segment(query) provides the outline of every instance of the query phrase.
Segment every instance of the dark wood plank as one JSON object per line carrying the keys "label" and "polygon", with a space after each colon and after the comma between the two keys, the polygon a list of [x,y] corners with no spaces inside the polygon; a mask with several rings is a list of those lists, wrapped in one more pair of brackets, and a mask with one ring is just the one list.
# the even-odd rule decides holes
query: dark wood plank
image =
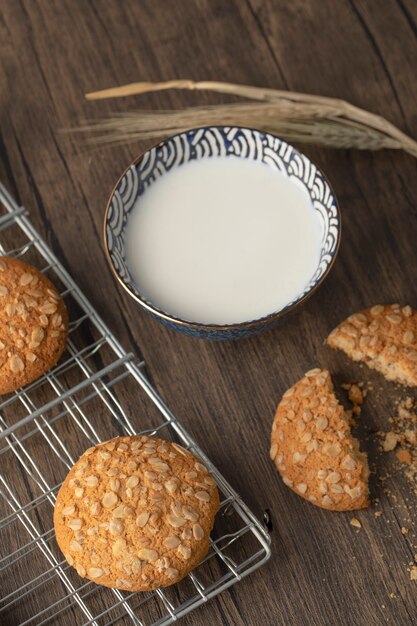
{"label": "dark wood plank", "polygon": [[[143,352],[154,383],[175,413],[258,515],[268,506],[273,516],[273,557],[267,566],[185,619],[185,624],[305,625],[368,625],[412,623],[417,609],[415,587],[406,570],[416,552],[414,488],[397,472],[388,482],[389,494],[373,479],[373,498],[379,498],[383,515],[376,519],[373,508],[358,514],[364,528],[358,533],[349,525],[350,514],[332,514],[314,508],[287,490],[271,467],[267,452],[272,415],[281,393],[310,367],[327,364],[338,382],[371,379],[376,391],[369,396],[360,422],[364,442],[378,471],[387,460],[379,456],[372,432],[385,426],[402,392],[321,345],[328,331],[349,312],[379,301],[416,304],[415,221],[416,167],[413,158],[395,152],[377,154],[304,148],[331,179],[343,206],[343,242],[338,262],[326,283],[296,318],[263,336],[235,343],[207,343],[174,334],[143,314],[113,282],[105,262],[101,240],[103,212],[107,197],[120,172],[147,144],[88,151],[73,138],[58,132],[85,117],[97,117],[130,108],[224,101],[213,94],[166,93],[110,102],[86,103],[83,92],[137,80],[161,80],[177,77],[225,80],[284,88],[341,97],[382,114],[417,137],[415,68],[417,64],[417,9],[414,0],[363,1],[295,0],[290,3],[269,0],[176,0],[105,1],[4,1],[0,17],[0,124],[2,175],[31,212],[32,219],[126,347]],[[407,538],[400,533],[401,525],[410,528]]]}

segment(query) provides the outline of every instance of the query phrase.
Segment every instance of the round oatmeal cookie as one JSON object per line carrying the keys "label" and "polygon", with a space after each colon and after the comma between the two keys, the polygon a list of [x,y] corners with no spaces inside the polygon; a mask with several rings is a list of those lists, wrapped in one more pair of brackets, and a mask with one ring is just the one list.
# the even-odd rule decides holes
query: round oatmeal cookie
{"label": "round oatmeal cookie", "polygon": [[68,329],[68,316],[64,302],[50,280],[34,267],[20,260],[5,256],[0,256],[0,394],[8,393],[35,380],[56,364],[65,349]]}
{"label": "round oatmeal cookie", "polygon": [[208,551],[209,537],[219,505],[219,495],[215,481],[195,456],[177,444],[147,436],[132,436],[113,439],[89,449],[84,453],[70,471],[58,493],[54,513],[54,523],[57,541],[69,564],[75,567],[79,575],[107,587],[131,591],[147,591],[173,584],[180,580],[201,561]]}
{"label": "round oatmeal cookie", "polygon": [[371,368],[378,370],[388,379],[412,387],[417,386],[417,311],[408,305],[403,307],[398,304],[386,305],[379,304],[352,315],[335,328],[328,337],[327,342],[331,347],[343,350],[352,360],[364,362]]}
{"label": "round oatmeal cookie", "polygon": [[359,451],[359,442],[352,436],[348,417],[334,394],[332,381],[328,371],[317,368],[307,372],[303,378],[285,392],[281,401],[278,405],[272,428],[270,455],[285,484],[298,494],[321,508],[338,511],[344,511],[368,507],[368,477],[369,473],[366,455]]}

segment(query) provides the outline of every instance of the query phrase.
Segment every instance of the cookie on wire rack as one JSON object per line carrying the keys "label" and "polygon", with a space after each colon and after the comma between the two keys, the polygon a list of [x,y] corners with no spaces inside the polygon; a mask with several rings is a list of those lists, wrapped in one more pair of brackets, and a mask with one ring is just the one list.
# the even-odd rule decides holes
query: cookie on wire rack
{"label": "cookie on wire rack", "polygon": [[51,281],[34,267],[18,259],[6,256],[0,256],[0,394],[5,394],[34,381],[57,363],[66,347],[68,328],[68,316],[64,302]]}
{"label": "cookie on wire rack", "polygon": [[130,591],[147,591],[177,583],[207,555],[210,534],[219,505],[219,495],[215,481],[195,456],[178,445],[158,438],[145,436],[132,436],[113,439],[87,450],[71,469],[59,491],[54,509],[54,523],[57,541],[68,563],[76,569],[79,575],[104,586]]}
{"label": "cookie on wire rack", "polygon": [[320,508],[338,511],[360,509],[368,506],[368,477],[369,473],[366,455],[359,451],[359,442],[352,436],[348,417],[335,396],[330,374],[327,370],[317,368],[307,372],[303,378],[285,392],[277,408],[272,427],[270,455],[285,484],[298,494]]}
{"label": "cookie on wire rack", "polygon": [[412,387],[417,386],[417,311],[409,305],[402,307],[398,304],[386,305],[379,304],[372,307],[356,313],[346,319],[330,333],[327,342],[331,347],[344,351],[351,359],[362,362],[383,374],[387,379]]}

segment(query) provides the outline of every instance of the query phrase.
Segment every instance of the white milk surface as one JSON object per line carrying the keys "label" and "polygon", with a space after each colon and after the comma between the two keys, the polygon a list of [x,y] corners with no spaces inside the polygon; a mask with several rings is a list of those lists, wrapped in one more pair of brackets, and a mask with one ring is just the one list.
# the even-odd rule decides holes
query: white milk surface
{"label": "white milk surface", "polygon": [[283,308],[303,291],[319,264],[321,229],[320,221],[304,187],[266,165],[235,157],[205,158],[182,165],[161,176],[138,200],[129,217],[126,236],[127,259],[131,272],[140,292],[155,305],[167,313],[185,320],[209,324],[230,324],[253,320]]}

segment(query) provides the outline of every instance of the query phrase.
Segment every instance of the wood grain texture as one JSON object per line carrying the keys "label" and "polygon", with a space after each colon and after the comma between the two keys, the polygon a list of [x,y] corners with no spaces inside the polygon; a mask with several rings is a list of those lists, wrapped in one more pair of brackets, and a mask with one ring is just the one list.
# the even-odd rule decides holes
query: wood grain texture
{"label": "wood grain texture", "polygon": [[[267,626],[409,625],[417,618],[416,583],[409,580],[408,568],[417,552],[415,495],[400,471],[394,473],[384,487],[374,478],[371,491],[384,515],[376,519],[373,508],[357,515],[363,526],[358,533],[349,524],[352,514],[334,514],[314,508],[284,487],[268,458],[269,436],[273,413],[282,392],[310,368],[319,364],[333,371],[337,383],[369,379],[375,386],[364,407],[360,428],[372,465],[381,468],[374,431],[386,427],[395,403],[405,393],[323,346],[323,340],[332,328],[350,312],[378,302],[399,302],[417,307],[416,235],[417,161],[401,153],[366,153],[308,148],[303,150],[329,175],[343,210],[343,236],[339,259],[325,284],[299,315],[280,328],[259,337],[238,342],[208,343],[175,334],[142,313],[114,282],[106,265],[101,237],[104,208],[111,189],[123,169],[147,144],[89,151],[58,129],[75,125],[83,117],[95,118],[128,108],[175,106],[228,100],[212,94],[164,93],[117,101],[85,102],[84,92],[140,80],[167,80],[174,77],[241,82],[340,97],[381,114],[416,138],[417,7],[414,0],[320,0],[138,0],[2,0],[0,16],[0,153],[2,178],[30,211],[31,218],[126,348],[143,353],[152,381],[174,412],[259,517],[268,506],[273,518],[273,555],[268,565],[183,620],[184,624]],[[59,624],[75,624],[70,615]],[[401,525],[409,528],[408,536],[401,535]]]}

